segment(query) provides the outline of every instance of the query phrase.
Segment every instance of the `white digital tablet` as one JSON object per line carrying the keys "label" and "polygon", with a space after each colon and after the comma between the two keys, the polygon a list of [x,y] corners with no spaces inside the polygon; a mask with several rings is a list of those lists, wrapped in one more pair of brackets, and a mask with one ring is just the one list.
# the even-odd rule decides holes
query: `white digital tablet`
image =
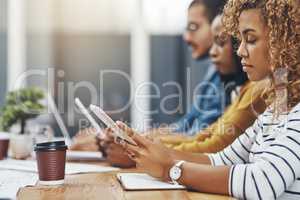
{"label": "white digital tablet", "polygon": [[103,132],[101,128],[95,120],[90,114],[89,112],[82,103],[79,98],[76,98],[75,100],[75,104],[77,105],[80,110],[90,122],[93,127],[94,127],[96,131],[96,135],[101,139],[104,139],[106,136]]}
{"label": "white digital tablet", "polygon": [[137,145],[136,142],[123,131],[122,131],[114,121],[99,107],[94,105],[90,105],[90,108],[93,112],[105,125],[113,130],[115,141],[122,144],[122,142],[126,142],[133,145]]}

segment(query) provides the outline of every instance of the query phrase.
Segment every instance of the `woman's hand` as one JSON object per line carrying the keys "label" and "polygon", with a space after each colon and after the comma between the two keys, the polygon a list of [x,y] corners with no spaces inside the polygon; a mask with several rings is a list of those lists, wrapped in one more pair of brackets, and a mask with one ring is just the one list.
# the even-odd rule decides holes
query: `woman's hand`
{"label": "woman's hand", "polygon": [[99,151],[98,139],[95,135],[95,129],[91,128],[86,128],[88,129],[84,129],[78,132],[73,139],[73,143],[70,148],[70,150],[85,151]]}
{"label": "woman's hand", "polygon": [[106,128],[108,129],[105,129],[105,134],[107,135],[106,139],[102,140],[100,143],[101,149],[105,152],[107,160],[108,161],[110,165],[119,167],[124,168],[136,167],[135,166],[135,162],[129,158],[129,157],[127,154],[125,149],[121,145],[114,143],[114,139],[112,131],[110,128]]}
{"label": "woman's hand", "polygon": [[136,162],[136,168],[147,173],[154,177],[159,178],[165,180],[169,180],[168,172],[175,162],[172,158],[171,151],[160,143],[152,141],[138,134],[133,130],[123,123],[121,122],[117,122],[118,126],[130,136],[138,145],[138,146],[128,144],[124,145],[129,157]]}

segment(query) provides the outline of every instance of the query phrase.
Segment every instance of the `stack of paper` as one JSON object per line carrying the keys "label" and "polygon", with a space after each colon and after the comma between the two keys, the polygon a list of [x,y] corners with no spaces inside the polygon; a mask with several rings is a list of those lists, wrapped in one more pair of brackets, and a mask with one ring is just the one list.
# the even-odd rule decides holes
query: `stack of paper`
{"label": "stack of paper", "polygon": [[[70,163],[66,163],[66,167],[65,172],[68,176],[69,174],[88,173],[97,173],[114,171],[119,170],[119,168],[102,166],[86,164]],[[8,160],[1,160],[0,163],[0,169],[13,170],[24,171],[37,173],[38,171],[37,167],[37,163],[36,161],[22,160],[6,159]]]}
{"label": "stack of paper", "polygon": [[24,187],[30,185],[35,185],[38,180],[38,175],[35,173],[31,173],[18,171],[8,170],[0,170],[0,199],[16,199],[17,191],[18,193],[19,188]]}
{"label": "stack of paper", "polygon": [[121,183],[125,190],[170,190],[185,189],[185,187],[181,185],[171,184],[172,183],[163,182],[148,175],[143,173],[120,173],[116,175],[118,179]]}

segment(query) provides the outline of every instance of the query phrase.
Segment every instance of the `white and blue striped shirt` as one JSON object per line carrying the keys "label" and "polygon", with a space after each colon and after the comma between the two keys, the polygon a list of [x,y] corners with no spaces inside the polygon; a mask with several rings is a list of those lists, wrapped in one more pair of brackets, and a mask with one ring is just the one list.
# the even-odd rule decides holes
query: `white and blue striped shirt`
{"label": "white and blue striped shirt", "polygon": [[252,127],[248,128],[243,135],[238,138],[229,146],[219,153],[209,155],[212,165],[217,166],[227,165],[231,167],[229,185],[229,194],[240,199],[269,199],[300,200],[300,103],[287,114],[281,114],[278,118],[274,118],[272,114],[268,108],[255,122]]}

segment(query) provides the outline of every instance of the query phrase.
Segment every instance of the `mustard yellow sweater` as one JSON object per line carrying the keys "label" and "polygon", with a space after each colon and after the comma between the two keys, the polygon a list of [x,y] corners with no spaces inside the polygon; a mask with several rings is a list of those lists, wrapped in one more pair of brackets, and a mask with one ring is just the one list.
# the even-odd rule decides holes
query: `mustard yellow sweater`
{"label": "mustard yellow sweater", "polygon": [[261,83],[247,82],[241,89],[240,95],[235,99],[231,105],[227,108],[222,116],[214,123],[209,127],[195,136],[191,138],[184,137],[180,136],[173,136],[161,137],[161,142],[167,146],[177,150],[188,152],[197,153],[212,153],[220,151],[230,144],[249,127],[251,126],[259,114],[265,110],[266,106],[263,99],[261,97],[264,88],[263,88]]}

